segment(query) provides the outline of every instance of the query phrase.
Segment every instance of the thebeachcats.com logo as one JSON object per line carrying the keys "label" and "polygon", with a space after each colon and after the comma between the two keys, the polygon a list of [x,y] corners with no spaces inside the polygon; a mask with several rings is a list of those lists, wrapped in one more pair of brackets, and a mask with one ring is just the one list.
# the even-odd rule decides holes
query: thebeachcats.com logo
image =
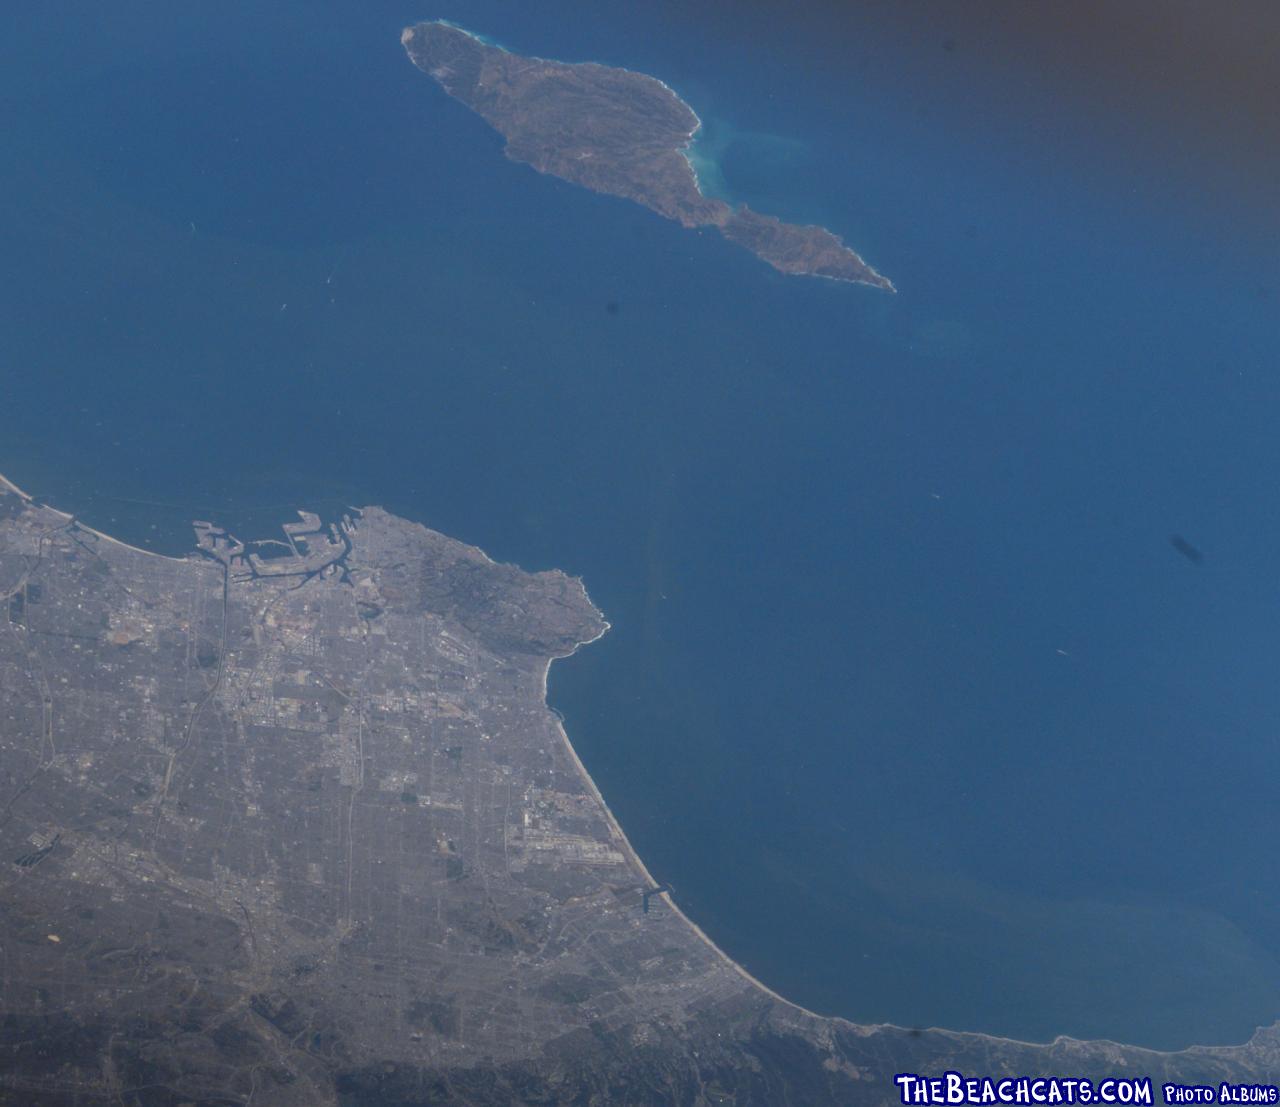
{"label": "thebeachcats.com logo", "polygon": [[948,1071],[939,1076],[922,1076],[910,1073],[900,1073],[894,1077],[901,1103],[910,1107],[957,1107],[961,1105],[1065,1105],[1085,1104],[1120,1105],[1127,1107],[1154,1107],[1158,1104],[1280,1104],[1280,1087],[1268,1084],[1235,1084],[1226,1082],[1207,1086],[1164,1083],[1158,1087],[1161,1098],[1156,1100],[1151,1078],[1110,1078],[1096,1080],[1078,1077],[1040,1076],[982,1077]]}
{"label": "thebeachcats.com logo", "polygon": [[1216,1085],[1188,1085],[1165,1083],[1162,1088],[1165,1103],[1170,1105],[1185,1104],[1280,1104],[1280,1086],[1269,1084],[1237,1084],[1222,1082]]}
{"label": "thebeachcats.com logo", "polygon": [[1050,1076],[1017,1076],[998,1078],[965,1075],[958,1072],[948,1071],[937,1077],[925,1077],[904,1072],[895,1076],[901,1102],[906,1105],[1035,1105],[1113,1104],[1137,1107],[1154,1107],[1153,1084],[1149,1078],[1129,1079],[1111,1078],[1095,1081],[1087,1078]]}

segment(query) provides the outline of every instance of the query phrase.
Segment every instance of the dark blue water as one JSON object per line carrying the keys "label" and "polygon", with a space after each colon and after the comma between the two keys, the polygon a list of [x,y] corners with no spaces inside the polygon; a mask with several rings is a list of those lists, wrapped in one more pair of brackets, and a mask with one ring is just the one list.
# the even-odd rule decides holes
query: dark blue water
{"label": "dark blue water", "polygon": [[[580,572],[615,630],[554,674],[552,693],[587,764],[650,867],[715,939],[773,987],[824,1013],[1034,1037],[1102,1035],[1163,1046],[1240,1040],[1280,1014],[1280,901],[1271,782],[1280,766],[1280,509],[1274,224],[1231,204],[1193,155],[1026,74],[978,65],[957,44],[897,33],[880,12],[817,34],[768,35],[766,22],[596,5],[589,21],[555,7],[281,4],[194,9],[138,3],[108,14],[86,3],[9,15],[0,87],[11,126],[1,167],[0,472],[131,541],[180,550],[192,515],[266,532],[297,506],[380,503],[521,564]],[[834,227],[896,282],[900,296],[779,276],[740,250],[504,161],[499,138],[407,64],[397,38],[404,24],[442,13],[522,51],[621,64],[662,76],[704,115],[725,191],[765,211]],[[1198,566],[1171,547],[1174,533],[1203,550]]]}

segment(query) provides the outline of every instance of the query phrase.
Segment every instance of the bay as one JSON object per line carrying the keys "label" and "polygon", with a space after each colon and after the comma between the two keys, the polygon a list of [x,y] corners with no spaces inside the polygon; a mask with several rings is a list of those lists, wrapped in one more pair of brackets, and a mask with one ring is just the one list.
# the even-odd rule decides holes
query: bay
{"label": "bay", "polygon": [[[125,540],[179,552],[195,515],[266,535],[295,509],[378,503],[528,567],[578,572],[614,630],[552,673],[551,694],[581,755],[650,868],[713,938],[773,988],[825,1014],[1034,1038],[1104,1036],[1163,1047],[1237,1041],[1280,1014],[1280,901],[1265,783],[1277,770],[1277,347],[1271,224],[1220,203],[1196,173],[1083,113],[1079,100],[973,61],[963,43],[904,33],[883,17],[768,28],[767,19],[601,5],[590,20],[560,6],[305,4],[194,9],[139,2],[109,16],[86,3],[13,15],[0,91],[15,120],[3,169],[0,472]],[[728,244],[506,162],[497,136],[408,65],[397,39],[404,24],[441,13],[523,52],[625,65],[661,76],[701,113],[720,191],[770,213],[831,226],[896,282],[900,295],[780,276]],[[1175,534],[1204,551],[1196,566],[1170,546]]]}

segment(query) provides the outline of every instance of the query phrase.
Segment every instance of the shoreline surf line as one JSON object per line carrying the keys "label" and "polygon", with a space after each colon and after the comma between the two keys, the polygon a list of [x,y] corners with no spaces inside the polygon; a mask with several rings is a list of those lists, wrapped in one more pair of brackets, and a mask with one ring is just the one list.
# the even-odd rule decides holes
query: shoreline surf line
{"label": "shoreline surf line", "polygon": [[10,493],[15,494],[28,503],[33,503],[33,497],[20,488],[0,472],[0,492],[6,491]]}
{"label": "shoreline surf line", "polygon": [[28,505],[49,511],[66,520],[68,525],[73,525],[80,530],[90,534],[101,540],[131,552],[171,562],[187,563],[191,560],[189,556],[176,557],[137,547],[96,529],[72,514],[45,503],[38,503],[34,497],[24,491],[0,472],[0,491],[6,490],[19,496]]}
{"label": "shoreline surf line", "polygon": [[[596,642],[612,628],[606,619],[604,628],[594,637],[578,643],[570,653],[547,660],[542,677],[543,704],[553,717],[566,752],[592,797],[599,804],[610,830],[628,863],[638,870],[651,886],[659,885],[633,846],[570,740],[562,716],[548,702],[548,677],[552,663],[574,656],[580,648]],[[825,1016],[808,1009],[780,994],[761,981],[714,942],[699,925],[689,918],[666,889],[657,893],[672,911],[724,964],[766,995],[807,1017],[822,1020],[834,1018],[851,1026],[859,1026],[839,1016]],[[585,599],[597,610],[582,582],[579,577]]]}

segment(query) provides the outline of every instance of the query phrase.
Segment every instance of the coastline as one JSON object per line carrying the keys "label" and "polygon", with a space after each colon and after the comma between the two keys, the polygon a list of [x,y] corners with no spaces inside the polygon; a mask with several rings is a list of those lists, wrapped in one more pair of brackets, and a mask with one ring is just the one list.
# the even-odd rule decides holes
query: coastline
{"label": "coastline", "polygon": [[[860,1023],[839,1015],[822,1015],[775,991],[726,953],[704,930],[685,913],[666,890],[658,893],[671,911],[730,969],[760,992],[802,1018],[837,1025],[860,1036],[883,1031],[909,1033],[924,1032],[944,1035],[953,1039],[967,1039],[1035,1049],[1066,1046],[1131,1050],[1150,1058],[1174,1058],[1248,1048],[1258,1037],[1280,1024],[1257,1025],[1252,1034],[1240,1043],[1224,1045],[1192,1044],[1176,1050],[1159,1050],[1106,1038],[1086,1039],[1063,1035],[1041,1042],[933,1025],[909,1028],[890,1022]],[[600,616],[603,627],[596,635],[577,643],[569,653],[548,658],[542,672],[543,707],[552,715],[567,754],[592,798],[598,803],[620,852],[651,886],[658,884],[627,836],[574,747],[561,716],[547,701],[549,671],[553,662],[574,656],[582,647],[600,640],[612,627],[592,601],[581,578],[574,578],[588,603]],[[123,549],[165,561],[184,562],[188,558],[177,558],[136,547],[78,521],[75,516],[46,505],[38,505],[97,537]],[[16,494],[28,505],[37,503],[33,497],[0,473],[0,493]],[[461,543],[491,564],[500,564],[476,545]]]}
{"label": "coastline", "polygon": [[[186,557],[178,558],[134,546],[99,530],[79,520],[75,515],[46,504],[40,506],[61,516],[70,524],[74,523],[77,527],[101,540],[133,553],[165,561],[178,562],[187,561]],[[35,499],[0,472],[0,492],[7,491],[17,495],[30,505],[35,503]]]}
{"label": "coastline", "polygon": [[[658,884],[633,846],[572,744],[559,713],[552,709],[547,701],[547,681],[551,665],[556,661],[573,656],[577,649],[599,640],[610,629],[607,621],[605,628],[595,637],[579,644],[572,653],[548,660],[543,672],[543,702],[556,721],[556,726],[566,752],[592,797],[599,804],[619,848],[630,864],[638,870],[651,885]],[[832,1018],[809,1010],[779,994],[750,973],[744,966],[734,960],[722,949],[694,922],[683,911],[666,890],[657,893],[672,912],[727,966],[769,997],[806,1016],[818,1019]],[[837,1021],[848,1022],[836,1015]]]}
{"label": "coastline", "polygon": [[[1236,1044],[1212,1046],[1192,1044],[1177,1050],[1160,1050],[1109,1039],[1084,1039],[1063,1035],[1041,1042],[939,1026],[907,1027],[890,1022],[860,1023],[839,1015],[825,1015],[807,1008],[772,989],[727,953],[695,922],[684,912],[667,891],[658,893],[669,908],[722,962],[758,990],[802,1017],[838,1024],[858,1034],[883,1031],[922,1032],[1037,1049],[1068,1045],[1136,1050],[1148,1056],[1175,1058],[1205,1051],[1246,1048],[1260,1035],[1276,1024],[1256,1026],[1249,1038]],[[635,849],[573,746],[559,712],[552,708],[547,699],[548,674],[553,663],[573,656],[583,647],[598,641],[612,626],[606,621],[599,634],[578,644],[570,653],[548,659],[543,671],[542,688],[544,705],[553,716],[566,752],[592,796],[599,805],[622,853],[652,886],[658,884]],[[583,583],[578,579],[588,603],[595,607]]]}
{"label": "coastline", "polygon": [[[551,667],[555,662],[573,657],[581,649],[598,641],[612,629],[612,625],[591,598],[581,577],[575,579],[586,601],[600,616],[603,626],[597,635],[577,643],[569,653],[548,658],[542,670],[542,704],[553,718],[564,749],[582,781],[602,812],[616,844],[630,865],[634,867],[651,886],[659,885],[634,847],[572,743],[560,713],[550,705],[548,697],[548,680]],[[855,1028],[859,1026],[839,1016],[825,1016],[806,1008],[775,991],[730,956],[696,923],[684,912],[667,890],[657,893],[670,910],[729,968],[761,992],[802,1016],[819,1020],[834,1020]],[[484,551],[480,551],[486,559],[492,561]],[[887,1027],[891,1024],[870,1024]]]}
{"label": "coastline", "polygon": [[0,492],[6,492],[18,495],[22,499],[27,503],[31,503],[33,498],[1,473],[0,474]]}

